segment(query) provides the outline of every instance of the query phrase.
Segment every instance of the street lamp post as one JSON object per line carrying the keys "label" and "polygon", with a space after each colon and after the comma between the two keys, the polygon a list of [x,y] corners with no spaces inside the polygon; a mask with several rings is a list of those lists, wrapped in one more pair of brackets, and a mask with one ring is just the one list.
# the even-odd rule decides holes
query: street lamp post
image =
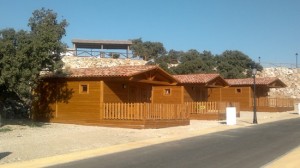
{"label": "street lamp post", "polygon": [[253,83],[253,124],[257,124],[257,120],[256,107],[256,76],[255,76],[257,72],[257,69],[255,68],[252,69]]}

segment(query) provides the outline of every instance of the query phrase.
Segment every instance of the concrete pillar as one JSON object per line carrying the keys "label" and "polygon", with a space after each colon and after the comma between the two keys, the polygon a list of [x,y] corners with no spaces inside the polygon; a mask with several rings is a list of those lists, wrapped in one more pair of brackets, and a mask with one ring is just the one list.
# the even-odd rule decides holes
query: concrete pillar
{"label": "concrete pillar", "polygon": [[227,125],[236,125],[236,107],[227,107],[226,110],[226,121]]}
{"label": "concrete pillar", "polygon": [[74,53],[75,51],[75,56],[77,56],[77,47],[75,43],[73,43]]}

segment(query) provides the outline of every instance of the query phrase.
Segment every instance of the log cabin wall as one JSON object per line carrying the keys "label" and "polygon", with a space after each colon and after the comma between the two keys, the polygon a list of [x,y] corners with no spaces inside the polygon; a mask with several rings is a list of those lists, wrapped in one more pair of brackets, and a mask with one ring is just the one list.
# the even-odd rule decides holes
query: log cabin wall
{"label": "log cabin wall", "polygon": [[104,83],[103,88],[103,102],[106,103],[137,103],[150,102],[151,94],[151,86],[146,84],[130,82],[102,82]]}
{"label": "log cabin wall", "polygon": [[68,88],[74,92],[71,97],[66,104],[66,102],[57,102],[56,105],[52,105],[54,111],[52,117],[51,121],[56,122],[73,123],[77,124],[78,123],[99,123],[102,118],[101,111],[101,102],[108,103],[133,103],[150,102],[151,92],[151,88],[149,85],[138,83],[140,84],[126,82],[114,81],[104,82],[106,81],[98,81],[101,79],[93,81],[91,80],[75,81],[68,81],[67,84]]}
{"label": "log cabin wall", "polygon": [[106,103],[116,103],[127,102],[128,100],[128,83],[126,82],[103,82],[103,102]]}
{"label": "log cabin wall", "polygon": [[228,88],[210,88],[209,90],[209,94],[208,101],[218,101],[235,102],[239,102],[240,104],[240,110],[244,111],[251,110],[252,104],[253,104],[252,95],[252,91],[251,87],[230,87]]}
{"label": "log cabin wall", "polygon": [[184,93],[184,89],[183,86],[153,86],[152,89],[152,103],[156,103],[165,104],[163,103],[170,104],[180,104],[184,102],[183,97]]}
{"label": "log cabin wall", "polygon": [[[36,98],[33,102],[33,108],[32,106],[33,113],[31,117],[33,120],[49,122],[52,117],[56,114],[56,102],[61,101],[68,101],[68,99],[67,94],[61,94],[59,90],[68,90],[67,87],[67,82],[62,80],[46,80],[41,83],[40,84],[34,92],[37,99]],[[61,95],[67,95],[65,97]],[[61,85],[61,89],[59,89],[60,87]]]}
{"label": "log cabin wall", "polygon": [[128,102],[131,103],[151,103],[151,96],[152,86],[148,84],[138,83],[131,83],[129,84],[128,97]]}
{"label": "log cabin wall", "polygon": [[76,79],[63,79],[56,78],[43,81],[41,85],[38,88],[39,97],[40,97],[39,101],[35,102],[34,109],[34,114],[33,119],[40,121],[47,121],[56,122],[81,124],[90,123],[95,123],[99,122],[100,118],[100,110],[101,90],[101,83],[99,80],[81,79],[82,80]]}
{"label": "log cabin wall", "polygon": [[269,91],[270,91],[269,87],[265,86],[257,86],[256,91],[256,97],[259,98],[263,97],[267,98],[268,96]]}
{"label": "log cabin wall", "polygon": [[184,102],[192,102],[207,101],[207,98],[208,92],[206,87],[197,85],[185,85],[184,88]]}
{"label": "log cabin wall", "polygon": [[207,96],[208,101],[213,102],[218,102],[222,100],[221,96],[222,98],[221,92],[222,94],[221,89],[223,88],[208,88],[208,98]]}
{"label": "log cabin wall", "polygon": [[55,113],[54,117],[53,117],[52,121],[56,122],[73,123],[96,123],[100,121],[100,101],[101,93],[100,89],[101,81],[86,81],[68,81],[68,89],[72,89],[73,93],[70,99],[66,102],[57,102]]}

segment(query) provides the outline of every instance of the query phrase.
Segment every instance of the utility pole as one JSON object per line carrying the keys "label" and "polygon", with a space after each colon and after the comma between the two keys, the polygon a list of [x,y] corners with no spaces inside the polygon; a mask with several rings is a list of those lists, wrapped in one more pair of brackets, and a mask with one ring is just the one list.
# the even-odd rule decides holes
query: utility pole
{"label": "utility pole", "polygon": [[298,67],[298,53],[294,54],[296,55],[296,70]]}

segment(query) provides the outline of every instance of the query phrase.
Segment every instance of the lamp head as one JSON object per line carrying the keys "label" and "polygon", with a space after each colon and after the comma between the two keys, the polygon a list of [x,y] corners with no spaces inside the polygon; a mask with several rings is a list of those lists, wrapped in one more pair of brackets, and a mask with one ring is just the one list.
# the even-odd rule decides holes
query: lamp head
{"label": "lamp head", "polygon": [[257,74],[257,70],[258,69],[254,68],[252,70],[252,75],[256,75]]}

